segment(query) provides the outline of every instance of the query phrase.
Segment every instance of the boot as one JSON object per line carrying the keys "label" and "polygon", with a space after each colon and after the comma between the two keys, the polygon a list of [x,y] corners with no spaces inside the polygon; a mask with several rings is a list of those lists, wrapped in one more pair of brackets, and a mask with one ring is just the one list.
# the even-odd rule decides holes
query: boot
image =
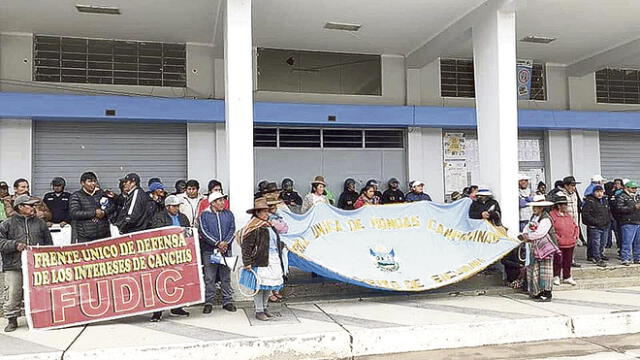
{"label": "boot", "polygon": [[8,318],[8,323],[4,330],[4,332],[12,332],[16,330],[18,326],[16,317],[11,317],[13,318]]}

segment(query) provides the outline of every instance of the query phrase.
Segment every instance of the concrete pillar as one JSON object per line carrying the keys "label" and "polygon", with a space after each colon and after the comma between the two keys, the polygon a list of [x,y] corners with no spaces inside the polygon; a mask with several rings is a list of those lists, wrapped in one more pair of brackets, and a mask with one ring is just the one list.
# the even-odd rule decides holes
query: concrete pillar
{"label": "concrete pillar", "polygon": [[237,225],[242,226],[248,219],[245,211],[253,206],[253,180],[254,176],[253,139],[253,88],[251,0],[225,0],[224,25],[224,51],[225,105],[226,135],[229,182],[227,186],[230,197],[231,210],[235,214]]}
{"label": "concrete pillar", "polygon": [[517,189],[518,155],[516,74],[516,44],[515,5],[509,1],[507,6],[491,13],[473,26],[473,42],[478,143],[480,158],[480,173],[481,183],[490,186],[501,205],[503,222],[513,236],[518,231],[518,194]]}
{"label": "concrete pillar", "polygon": [[21,178],[25,178],[32,184],[32,160],[33,156],[32,145],[32,120],[28,119],[0,119],[0,180],[8,183],[11,188],[14,180]]}

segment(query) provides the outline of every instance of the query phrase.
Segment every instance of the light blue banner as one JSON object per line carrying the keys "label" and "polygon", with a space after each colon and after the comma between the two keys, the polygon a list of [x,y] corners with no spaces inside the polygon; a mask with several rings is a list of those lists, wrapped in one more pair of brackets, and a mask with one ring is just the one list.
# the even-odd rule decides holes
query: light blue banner
{"label": "light blue banner", "polygon": [[377,206],[368,206],[352,211],[345,211],[320,203],[303,215],[285,212],[281,214],[289,227],[289,232],[281,237],[289,251],[289,265],[333,279],[370,288],[397,291],[422,291],[448,285],[473,276],[505,255],[519,245],[520,241],[508,237],[486,221],[469,219],[468,214],[471,200],[463,199],[451,204],[439,204],[425,201],[412,203]]}

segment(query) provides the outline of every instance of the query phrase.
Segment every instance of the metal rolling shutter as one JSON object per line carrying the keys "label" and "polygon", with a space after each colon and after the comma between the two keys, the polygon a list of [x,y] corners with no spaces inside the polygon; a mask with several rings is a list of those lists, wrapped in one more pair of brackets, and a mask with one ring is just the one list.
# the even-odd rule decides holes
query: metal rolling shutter
{"label": "metal rolling shutter", "polygon": [[64,177],[67,181],[67,190],[71,192],[78,189],[80,175],[86,171],[95,171],[103,188],[117,189],[119,178],[130,172],[136,172],[141,176],[143,188],[150,177],[160,177],[166,186],[172,188],[176,180],[187,178],[187,145],[186,124],[130,123],[36,122],[34,136],[34,159],[32,194],[40,196],[49,191],[51,179],[56,176]]}
{"label": "metal rolling shutter", "polygon": [[640,180],[640,133],[606,132],[599,132],[601,168],[602,176],[606,179],[624,178]]}

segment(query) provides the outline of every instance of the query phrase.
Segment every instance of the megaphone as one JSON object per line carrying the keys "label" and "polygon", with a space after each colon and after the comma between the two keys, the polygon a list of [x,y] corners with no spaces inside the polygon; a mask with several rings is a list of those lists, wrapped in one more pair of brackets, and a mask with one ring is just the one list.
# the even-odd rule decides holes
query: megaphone
{"label": "megaphone", "polygon": [[213,264],[219,264],[227,266],[231,271],[235,271],[236,268],[238,263],[238,256],[225,257],[220,254],[219,250],[216,249],[212,255],[210,257],[209,261]]}

